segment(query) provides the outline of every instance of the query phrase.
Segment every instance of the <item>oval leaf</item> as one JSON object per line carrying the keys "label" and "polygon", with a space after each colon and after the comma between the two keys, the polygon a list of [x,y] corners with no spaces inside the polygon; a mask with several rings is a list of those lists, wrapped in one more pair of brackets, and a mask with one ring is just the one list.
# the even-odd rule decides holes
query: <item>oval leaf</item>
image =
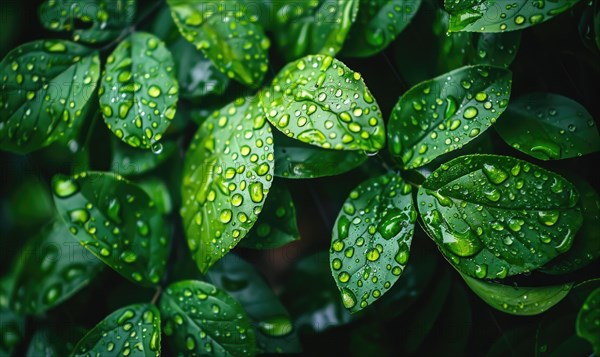
{"label": "oval leaf", "polygon": [[310,55],[285,66],[273,80],[271,87],[261,92],[260,98],[268,120],[278,129],[288,136],[309,144],[319,146],[326,149],[377,151],[383,147],[385,140],[385,130],[380,109],[358,72],[354,72],[341,62],[329,56],[317,55]]}
{"label": "oval leaf", "polygon": [[265,117],[256,103],[241,98],[212,114],[199,129],[194,138],[186,155],[183,175],[182,194],[183,206],[181,210],[185,232],[189,247],[200,271],[204,273],[216,262],[243,239],[256,221],[263,206],[273,178],[273,139],[270,126],[266,122]]}
{"label": "oval leaf", "polygon": [[584,107],[569,98],[550,93],[533,93],[522,96],[511,102],[503,118],[495,127],[503,140],[516,149],[524,153],[541,160],[563,159],[577,157],[594,152],[600,151],[600,136],[594,120]]}
{"label": "oval leaf", "polygon": [[91,49],[68,41],[56,40],[41,40],[22,45],[8,53],[0,64],[1,91],[0,106],[0,149],[21,153],[27,153],[47,146],[61,137],[70,136],[81,123],[85,115],[89,99],[93,97],[99,76],[100,64],[98,53]]}
{"label": "oval leaf", "polygon": [[178,96],[178,84],[175,78],[173,58],[163,42],[158,38],[151,34],[136,32],[119,44],[113,52],[107,59],[107,64],[103,75],[99,92],[100,98],[100,104],[104,120],[111,131],[120,139],[133,147],[150,148],[161,139],[175,115]]}
{"label": "oval leaf", "polygon": [[426,229],[447,259],[461,272],[476,278],[501,278],[530,271],[538,268],[560,254],[569,250],[576,232],[582,224],[582,214],[578,205],[579,195],[572,184],[560,176],[524,161],[505,156],[485,155],[461,156],[443,165],[429,176],[418,191],[418,207]]}
{"label": "oval leaf", "polygon": [[72,356],[112,355],[135,356],[160,356],[161,329],[161,317],[159,311],[154,305],[146,304],[134,304],[114,311],[92,329],[78,342],[73,351]]}
{"label": "oval leaf", "polygon": [[366,307],[388,291],[397,280],[407,263],[417,214],[412,204],[411,186],[393,173],[365,181],[353,190],[346,201],[336,221],[333,231],[329,258],[332,274],[340,291],[344,306],[354,313]]}
{"label": "oval leaf", "polygon": [[437,157],[460,148],[491,126],[504,111],[507,105],[511,90],[511,72],[506,69],[482,65],[463,67],[417,85],[412,88],[401,97],[392,112],[388,126],[388,145],[392,155],[402,161],[407,170],[425,165]]}
{"label": "oval leaf", "polygon": [[255,354],[255,336],[249,320],[240,304],[226,293],[210,284],[199,281],[188,280],[178,282],[168,286],[161,298],[159,304],[164,322],[164,331],[175,351],[189,351],[192,355],[246,356]]}
{"label": "oval leaf", "polygon": [[600,321],[600,288],[597,288],[587,297],[578,314],[576,322],[576,327],[577,335],[589,341],[592,345],[596,354],[600,354],[600,326],[598,322]]}
{"label": "oval leaf", "polygon": [[168,253],[167,236],[162,217],[154,203],[142,189],[118,175],[110,173],[88,172],[69,177],[57,174],[53,179],[54,199],[57,210],[69,227],[70,232],[89,250],[97,257],[127,279],[144,286],[157,285],[163,274]]}

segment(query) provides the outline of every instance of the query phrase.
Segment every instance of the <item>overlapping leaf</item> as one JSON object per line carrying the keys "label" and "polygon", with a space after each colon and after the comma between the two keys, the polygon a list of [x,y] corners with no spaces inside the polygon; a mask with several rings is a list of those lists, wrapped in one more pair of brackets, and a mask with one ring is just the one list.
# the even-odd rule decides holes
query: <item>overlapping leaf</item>
{"label": "overlapping leaf", "polygon": [[582,306],[577,316],[576,327],[577,335],[587,340],[591,343],[596,354],[600,353],[600,326],[598,322],[600,321],[600,288],[597,288],[589,294]]}
{"label": "overlapping leaf", "polygon": [[127,144],[122,142],[115,137],[112,141],[112,152],[111,171],[124,176],[138,176],[146,173],[156,168],[168,160],[175,152],[177,147],[174,141],[166,141],[154,146],[154,150],[152,151],[132,147]]}

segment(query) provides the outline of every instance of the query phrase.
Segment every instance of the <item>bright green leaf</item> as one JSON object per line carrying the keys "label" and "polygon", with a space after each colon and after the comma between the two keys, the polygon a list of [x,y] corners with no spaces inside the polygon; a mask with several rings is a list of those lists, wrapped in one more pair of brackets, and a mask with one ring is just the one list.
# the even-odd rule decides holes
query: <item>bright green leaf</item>
{"label": "bright green leaf", "polygon": [[109,129],[120,139],[133,147],[148,148],[154,148],[169,126],[175,115],[179,89],[175,76],[173,59],[171,54],[160,39],[148,33],[136,32],[119,44],[113,52],[107,59],[107,64],[103,75],[99,92],[101,108],[104,119]]}
{"label": "bright green leaf", "polygon": [[582,215],[579,206],[579,195],[573,185],[561,176],[524,161],[510,157],[491,155],[470,155],[460,157],[444,164],[430,175],[418,191],[418,207],[426,229],[446,258],[461,272],[476,278],[503,278],[537,269],[558,255],[569,250],[575,235],[582,223]]}
{"label": "bright green leaf", "polygon": [[257,219],[266,199],[273,177],[274,158],[273,151],[273,139],[270,128],[255,99],[247,100],[241,98],[212,114],[198,130],[186,155],[183,174],[182,195],[183,206],[181,210],[183,224],[189,247],[200,271],[204,273],[216,262],[244,238]]}
{"label": "bright green leaf", "polygon": [[159,304],[164,323],[164,331],[169,342],[176,351],[189,351],[190,355],[243,356],[255,355],[255,336],[249,320],[240,304],[228,294],[212,285],[201,281],[186,280],[169,285],[160,299]]}
{"label": "bright green leaf", "polygon": [[87,333],[77,344],[72,352],[72,356],[115,355],[132,356],[159,356],[161,347],[161,316],[158,310],[154,305],[146,304],[134,304],[114,311]]}
{"label": "bright green leaf", "polygon": [[569,98],[557,94],[547,93],[530,93],[522,96],[512,101],[503,117],[495,127],[503,140],[516,149],[524,153],[541,160],[550,160],[572,158],[595,152],[600,151],[600,136],[594,120],[584,107]]}
{"label": "bright green leaf", "polygon": [[144,174],[154,169],[162,164],[170,158],[175,153],[177,146],[175,142],[171,141],[165,141],[154,146],[152,151],[139,148],[134,148],[127,144],[122,142],[115,137],[112,140],[112,152],[111,171],[124,176],[136,176]]}
{"label": "bright green leaf", "polygon": [[168,239],[162,216],[155,204],[140,187],[113,173],[87,172],[70,177],[57,174],[53,179],[54,199],[57,210],[69,227],[70,232],[78,239],[80,243],[100,259],[124,277],[143,286],[150,286],[158,284],[164,272],[168,251]]}
{"label": "bright green leaf", "polygon": [[288,136],[309,144],[319,146],[326,149],[345,150],[359,150],[375,152],[384,147],[385,137],[385,130],[380,108],[365,84],[360,74],[349,69],[346,65],[330,56],[318,55],[310,55],[285,66],[274,79],[270,87],[260,93],[260,100],[269,121],[278,129]]}
{"label": "bright green leaf", "polygon": [[64,136],[70,137],[82,123],[90,100],[94,95],[100,71],[100,60],[96,51],[68,41],[56,40],[41,40],[24,44],[8,53],[0,64],[1,91],[0,104],[0,149],[21,153],[27,153],[44,147]]}
{"label": "bright green leaf", "polygon": [[578,314],[576,324],[577,335],[589,341],[592,345],[596,354],[600,354],[600,288],[597,288],[587,297]]}
{"label": "bright green leaf", "polygon": [[365,181],[353,190],[344,204],[333,229],[329,260],[332,274],[340,292],[344,306],[353,313],[361,310],[386,293],[399,278],[408,261],[417,213],[412,203],[411,186],[393,173]]}
{"label": "bright green leaf", "polygon": [[437,157],[460,148],[486,130],[494,123],[507,107],[511,89],[511,72],[506,69],[482,65],[464,67],[416,85],[401,97],[393,110],[388,126],[388,141],[389,149],[393,156],[404,163],[404,167],[408,169],[420,167],[430,162]]}

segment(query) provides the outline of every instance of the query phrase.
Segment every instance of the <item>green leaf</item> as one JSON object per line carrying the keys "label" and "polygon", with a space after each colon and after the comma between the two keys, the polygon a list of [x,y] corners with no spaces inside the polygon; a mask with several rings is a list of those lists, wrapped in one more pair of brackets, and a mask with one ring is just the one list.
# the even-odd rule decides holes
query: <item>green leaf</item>
{"label": "green leaf", "polygon": [[[519,3],[508,3],[502,0],[471,0],[464,2],[452,0],[445,0],[445,8],[451,14],[449,31],[454,32],[460,31],[477,32],[499,32],[519,30],[544,22],[566,11],[580,1],[578,0],[542,1],[522,1]],[[455,6],[452,3],[460,5]]]}
{"label": "green leaf", "polygon": [[524,316],[535,315],[540,314],[549,309],[565,298],[573,286],[572,283],[560,285],[537,287],[518,287],[490,282],[473,278],[465,274],[461,274],[466,283],[472,291],[488,304],[498,310],[510,314]]}
{"label": "green leaf", "polygon": [[377,54],[386,48],[396,37],[400,33],[406,28],[417,12],[421,4],[421,0],[360,0],[358,16],[356,22],[353,24],[343,49],[343,55],[357,57],[368,57]]}
{"label": "green leaf", "polygon": [[463,67],[414,86],[401,97],[392,112],[388,126],[388,147],[393,156],[404,163],[406,169],[416,168],[425,165],[437,157],[460,148],[490,127],[504,111],[507,105],[511,90],[512,76],[509,70],[501,68],[482,65]]}
{"label": "green leaf", "polygon": [[15,311],[20,313],[41,315],[47,310],[63,302],[87,285],[99,271],[103,268],[103,264],[79,245],[72,237],[64,223],[60,221],[52,221],[41,229],[38,235],[29,240],[19,256],[15,284],[13,288],[12,306]]}
{"label": "green leaf", "polygon": [[41,40],[24,44],[9,52],[0,64],[0,74],[2,95],[0,99],[0,149],[24,154],[47,146],[61,137],[72,135],[80,125],[86,112],[88,102],[94,94],[100,71],[100,63],[98,52],[72,42],[59,40]]}
{"label": "green leaf", "polygon": [[292,197],[287,187],[283,182],[276,182],[271,187],[269,194],[265,202],[264,208],[258,220],[248,234],[245,239],[241,241],[240,246],[248,248],[261,249],[272,249],[281,247],[300,239],[300,234],[298,230],[296,219],[296,211]]}
{"label": "green leaf", "polygon": [[0,308],[0,356],[10,356],[17,346],[25,337],[25,320],[24,316],[21,316],[8,309]]}
{"label": "green leaf", "polygon": [[190,355],[245,356],[255,354],[255,336],[249,320],[240,304],[228,294],[212,285],[201,281],[186,280],[169,285],[161,297],[159,304],[164,322],[164,331],[169,341],[175,351],[189,351]]}
{"label": "green leaf", "polygon": [[136,176],[144,174],[156,168],[168,160],[177,150],[177,144],[172,141],[165,141],[161,143],[156,143],[152,151],[133,147],[122,142],[115,137],[111,140],[112,152],[111,171],[124,176]]}
{"label": "green leaf", "polygon": [[579,206],[579,195],[573,185],[561,176],[524,161],[505,156],[487,155],[469,155],[454,159],[433,172],[422,185],[418,194],[418,207],[426,229],[448,261],[462,273],[481,279],[503,278],[537,269],[558,255],[569,250],[576,232],[582,224],[582,215]]}
{"label": "green leaf", "polygon": [[137,32],[121,42],[107,59],[107,64],[103,75],[99,92],[100,98],[100,104],[104,120],[111,131],[120,139],[133,147],[150,148],[160,140],[170,124],[175,115],[179,89],[175,75],[172,55],[161,40],[155,36],[147,33]]}
{"label": "green leaf", "polygon": [[503,118],[495,127],[504,141],[519,151],[541,160],[550,160],[572,158],[595,152],[600,151],[600,136],[594,120],[587,110],[578,103],[566,97],[557,94],[547,93],[530,93],[522,96],[511,102]]}
{"label": "green leaf", "polygon": [[577,335],[589,341],[592,345],[596,354],[600,354],[600,323],[599,325],[600,317],[600,288],[597,288],[588,296],[578,313],[576,324]]}
{"label": "green leaf", "polygon": [[42,24],[46,29],[57,31],[73,31],[73,40],[91,43],[104,42],[116,38],[123,30],[126,26],[130,25],[135,16],[135,0],[46,0],[39,8],[39,17]]}
{"label": "green leaf", "polygon": [[77,344],[72,352],[72,356],[112,355],[135,356],[160,356],[161,329],[161,316],[157,308],[150,304],[134,304],[114,311],[87,333]]}
{"label": "green leaf", "polygon": [[274,79],[270,87],[261,92],[260,99],[268,120],[278,129],[288,136],[309,144],[319,146],[326,149],[345,150],[359,150],[375,152],[384,147],[385,137],[385,130],[380,108],[365,84],[360,74],[349,69],[346,65],[330,56],[318,55],[310,55],[285,66]]}
{"label": "green leaf", "polygon": [[78,340],[86,333],[85,329],[71,325],[66,326],[63,320],[60,325],[48,326],[37,330],[32,336],[27,349],[26,356],[29,357],[37,357],[44,356],[49,357],[68,356],[73,350]]}
{"label": "green leaf", "polygon": [[407,264],[417,214],[412,202],[412,187],[395,174],[388,174],[363,182],[351,192],[338,216],[332,234],[332,241],[329,256],[332,274],[340,292],[345,307],[354,313],[366,307],[387,292],[398,279]]}
{"label": "green leaf", "polygon": [[247,100],[240,98],[219,110],[213,113],[198,130],[186,155],[183,174],[181,214],[188,245],[199,269],[203,274],[216,262],[243,239],[256,221],[263,206],[273,178],[273,139],[270,128],[255,99]]}
{"label": "green leaf", "polygon": [[172,210],[172,202],[170,194],[168,189],[166,185],[162,180],[155,177],[150,177],[145,179],[138,182],[137,183],[148,195],[151,199],[156,205],[161,214],[166,215],[170,214]]}
{"label": "green leaf", "polygon": [[359,7],[359,0],[309,0],[297,2],[291,1],[283,4],[276,13],[273,33],[281,52],[288,61],[294,60],[307,55],[320,54],[335,56],[342,47],[357,15]]}
{"label": "green leaf", "polygon": [[158,284],[164,272],[168,251],[168,237],[166,233],[162,216],[155,204],[141,188],[116,174],[96,172],[85,172],[71,177],[57,174],[53,179],[54,199],[57,210],[69,227],[70,232],[93,254],[124,277],[143,286],[150,286]]}
{"label": "green leaf", "polygon": [[168,0],[167,2],[171,9],[172,16],[182,36],[200,50],[216,65],[218,69],[229,77],[251,87],[259,87],[268,69],[268,50],[270,46],[270,42],[256,16],[253,16],[253,12],[248,10],[248,4],[242,1],[230,1],[225,3],[216,1]]}

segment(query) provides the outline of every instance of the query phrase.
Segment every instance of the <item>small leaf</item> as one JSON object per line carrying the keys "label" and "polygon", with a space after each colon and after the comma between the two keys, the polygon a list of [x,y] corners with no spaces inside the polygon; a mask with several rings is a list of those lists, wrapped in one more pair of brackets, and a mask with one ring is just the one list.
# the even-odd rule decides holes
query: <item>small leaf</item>
{"label": "small leaf", "polygon": [[487,155],[470,155],[460,157],[444,164],[430,175],[418,191],[418,207],[426,229],[448,261],[461,272],[480,279],[503,278],[537,269],[558,255],[569,250],[576,232],[582,224],[582,214],[578,206],[579,196],[574,186],[561,176],[524,161],[505,156]]}
{"label": "small leaf", "polygon": [[25,317],[17,314],[10,310],[5,308],[0,308],[0,355],[5,356],[10,356],[15,349],[25,338]]}
{"label": "small leaf", "polygon": [[359,7],[359,0],[312,0],[297,2],[284,2],[275,15],[274,35],[281,52],[289,62],[307,55],[320,54],[335,56],[342,47],[357,15]]}
{"label": "small leaf", "polygon": [[197,132],[186,155],[183,174],[181,214],[188,245],[199,269],[203,274],[218,260],[237,245],[255,223],[266,199],[273,177],[274,156],[273,151],[273,137],[264,115],[256,103],[256,99],[248,100],[241,98],[213,113],[202,125]]}
{"label": "small leaf", "polygon": [[[451,14],[449,31],[454,32],[458,31],[481,32],[499,32],[519,30],[547,21],[564,12],[580,1],[578,0],[542,1],[523,1],[519,3],[509,4],[503,1],[495,0],[472,0],[460,2],[453,0],[444,0],[445,8]],[[460,4],[456,6],[452,4]]]}
{"label": "small leaf", "polygon": [[243,1],[231,1],[227,3],[222,3],[215,1],[167,0],[168,5],[171,9],[172,17],[180,32],[185,39],[196,46],[200,50],[216,65],[218,69],[229,77],[251,87],[257,87],[261,84],[268,68],[268,50],[270,46],[270,42],[258,20]]}
{"label": "small leaf", "polygon": [[263,90],[260,95],[260,100],[268,119],[275,127],[288,136],[309,144],[319,146],[326,149],[345,150],[359,150],[375,152],[383,147],[385,140],[385,130],[381,113],[377,103],[366,86],[360,74],[349,69],[346,65],[330,56],[310,55],[285,66],[274,79],[270,88]]}
{"label": "small leaf", "polygon": [[142,180],[137,183],[148,195],[155,204],[161,214],[166,215],[170,214],[172,210],[172,202],[171,197],[169,191],[167,187],[163,181],[155,177],[150,177]]}
{"label": "small leaf", "polygon": [[24,154],[44,147],[64,136],[70,137],[81,124],[87,110],[89,99],[93,98],[100,71],[100,63],[98,52],[72,42],[59,40],[40,40],[21,45],[7,54],[0,64],[1,91],[0,104],[0,149]]}
{"label": "small leaf", "polygon": [[407,264],[417,214],[412,204],[411,186],[393,173],[365,181],[353,190],[344,204],[334,226],[329,258],[332,274],[340,292],[344,306],[353,313],[361,310],[386,293],[398,279]]}
{"label": "small leaf", "polygon": [[79,245],[72,237],[64,223],[60,221],[53,221],[42,228],[38,235],[28,241],[18,259],[19,264],[16,269],[16,280],[13,289],[12,308],[19,313],[40,315],[49,309],[63,302],[87,285],[96,274],[103,268],[103,264]]}
{"label": "small leaf", "polygon": [[112,355],[135,356],[160,356],[161,326],[161,316],[158,310],[154,305],[146,304],[135,304],[116,310],[99,323],[79,341],[72,352],[72,356]]}
{"label": "small leaf", "polygon": [[135,0],[47,0],[39,7],[39,17],[42,24],[46,29],[57,31],[73,31],[73,40],[91,43],[104,42],[116,38],[123,30],[127,26],[132,22],[135,16]]}
{"label": "small leaf", "polygon": [[596,354],[600,354],[600,288],[597,288],[587,297],[578,314],[576,324],[577,335],[589,341],[592,345]]}
{"label": "small leaf", "polygon": [[498,310],[510,314],[524,316],[540,314],[549,309],[565,298],[570,291],[573,285],[572,283],[568,284],[551,286],[537,287],[517,287],[506,285],[476,279],[464,274],[461,274],[470,289],[488,304]]}
{"label": "small leaf", "polygon": [[104,120],[111,131],[120,139],[133,147],[152,148],[162,137],[175,115],[179,89],[175,76],[173,59],[171,54],[160,39],[148,33],[136,32],[119,44],[113,52],[107,59],[107,64],[103,75],[99,92],[101,108]]}
{"label": "small leaf", "polygon": [[403,162],[406,169],[416,168],[425,165],[437,157],[460,148],[490,127],[504,111],[507,105],[511,90],[511,71],[502,68],[480,65],[463,67],[417,85],[412,88],[401,97],[392,112],[388,126],[388,146],[392,155]]}
{"label": "small leaf", "polygon": [[57,210],[69,227],[70,232],[78,239],[80,243],[101,260],[127,279],[144,286],[156,285],[163,275],[168,252],[167,237],[162,216],[154,203],[142,189],[118,175],[110,173],[92,172],[85,172],[71,177],[56,175],[53,179],[54,199]]}
{"label": "small leaf", "polygon": [[164,331],[170,343],[175,351],[189,351],[190,355],[246,356],[255,354],[255,336],[249,320],[239,303],[226,293],[210,284],[199,281],[188,280],[178,282],[168,286],[161,298],[159,304],[164,323]]}
{"label": "small leaf", "polygon": [[277,182],[271,186],[271,188],[262,212],[258,220],[248,234],[245,239],[241,241],[240,246],[248,248],[261,249],[274,249],[291,243],[300,239],[296,219],[296,211],[292,197],[287,187],[281,182]]}
{"label": "small leaf", "polygon": [[165,141],[161,143],[155,143],[152,151],[139,148],[134,148],[127,144],[122,142],[115,137],[111,140],[112,148],[112,152],[111,171],[124,176],[136,176],[144,174],[156,168],[165,162],[175,153],[177,146],[175,142],[171,141]]}
{"label": "small leaf", "polygon": [[541,160],[552,160],[578,157],[590,153],[600,151],[600,136],[594,120],[584,107],[569,98],[550,93],[532,93],[520,97],[511,102],[503,118],[495,127],[503,140],[516,149],[524,153]]}
{"label": "small leaf", "polygon": [[361,0],[357,19],[355,23],[353,24],[343,49],[343,54],[347,56],[362,57],[368,57],[376,54],[384,50],[411,21],[417,12],[421,4],[421,0]]}

